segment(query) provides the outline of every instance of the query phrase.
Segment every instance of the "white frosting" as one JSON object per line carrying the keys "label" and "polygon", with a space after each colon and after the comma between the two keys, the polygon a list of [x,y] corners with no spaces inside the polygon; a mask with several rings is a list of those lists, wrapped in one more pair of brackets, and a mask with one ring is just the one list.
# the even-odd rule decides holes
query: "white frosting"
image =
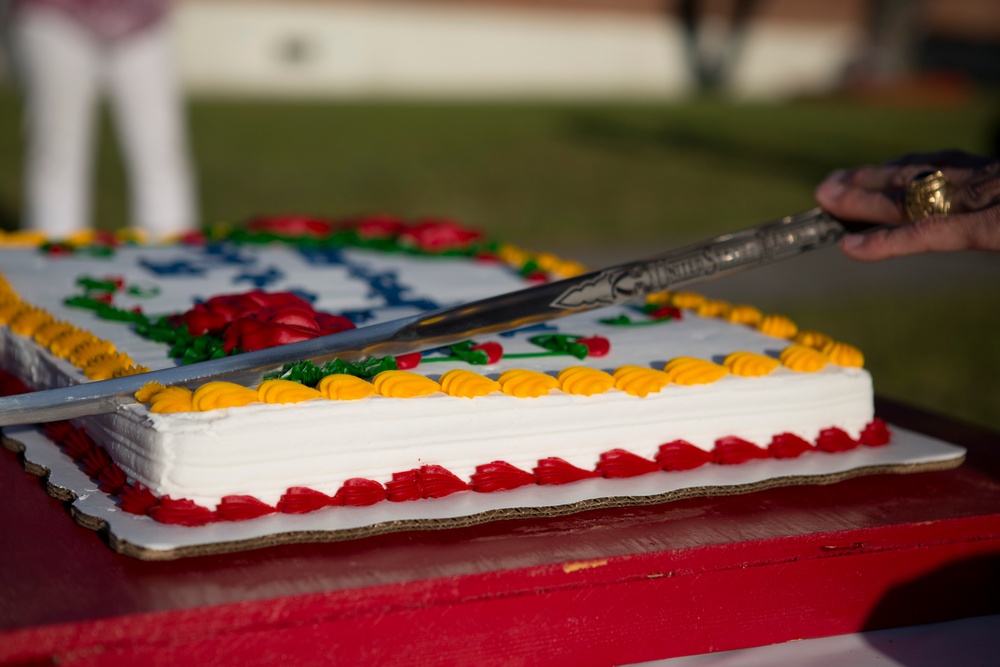
{"label": "white frosting", "polygon": [[[501,460],[528,471],[543,457],[560,457],[579,467],[592,470],[600,454],[619,447],[652,459],[661,443],[682,439],[707,450],[722,436],[737,436],[766,447],[775,434],[791,432],[813,442],[821,429],[836,426],[856,437],[873,416],[871,379],[867,371],[830,365],[819,373],[797,373],[782,367],[765,378],[726,377],[712,384],[689,387],[671,385],[642,399],[616,390],[586,398],[556,391],[539,399],[520,399],[500,394],[466,400],[441,394],[412,399],[369,398],[358,401],[316,400],[293,405],[258,405],[200,413],[155,415],[139,404],[123,408],[116,414],[79,420],[125,472],[158,495],[186,498],[212,508],[226,495],[251,495],[274,505],[289,486],[306,486],[332,495],[344,481],[355,476],[387,482],[393,474],[429,464],[442,465],[467,481],[477,465]],[[0,269],[22,299],[112,342],[139,363],[155,369],[170,366],[168,346],[142,339],[123,323],[101,320],[89,311],[64,306],[64,298],[81,291],[73,285],[79,276],[121,276],[127,284],[159,287],[156,297],[115,296],[116,307],[140,306],[149,315],[190,309],[194,299],[254,289],[245,276],[274,269],[281,274],[266,291],[305,290],[317,296],[316,309],[335,313],[375,308],[373,323],[413,314],[411,306],[390,306],[359,276],[391,272],[406,298],[430,298],[442,306],[523,287],[523,281],[505,267],[449,258],[430,258],[347,250],[341,254],[346,263],[320,266],[306,261],[298,251],[280,246],[238,250],[245,264],[224,263],[203,250],[166,247],[119,249],[111,261],[79,255],[49,260],[35,251],[0,249]],[[685,313],[684,320],[639,327],[609,326],[598,321],[623,314],[643,319],[634,309],[614,308],[564,318],[555,323],[560,332],[585,336],[600,335],[612,341],[610,355],[582,360],[567,356],[507,359],[488,367],[448,361],[421,364],[416,371],[435,378],[451,368],[468,368],[495,378],[505,369],[524,368],[556,374],[563,367],[580,364],[609,371],[626,364],[658,368],[675,356],[691,356],[717,361],[737,349],[774,355],[790,343],[743,326]],[[6,329],[0,330],[0,358],[5,368],[40,388],[85,381],[81,372]],[[543,352],[527,339],[540,331],[493,337],[508,354]],[[180,260],[205,270],[197,276],[156,275],[144,265]]]}

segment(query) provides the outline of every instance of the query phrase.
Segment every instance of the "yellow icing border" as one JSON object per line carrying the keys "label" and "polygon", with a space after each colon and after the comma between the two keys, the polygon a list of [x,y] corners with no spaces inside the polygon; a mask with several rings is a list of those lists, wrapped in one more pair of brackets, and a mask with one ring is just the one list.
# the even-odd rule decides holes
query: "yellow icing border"
{"label": "yellow icing border", "polygon": [[[124,243],[149,243],[149,235],[144,229],[130,227],[108,232],[102,232],[90,229],[80,231],[58,241],[61,243],[75,248],[92,245],[100,240],[102,235],[106,236],[110,234],[118,241]],[[0,230],[0,247],[25,248],[37,248],[53,241],[41,231],[25,230],[6,231]],[[170,238],[163,241],[169,242]]]}
{"label": "yellow icing border", "polygon": [[51,314],[20,299],[4,277],[0,274],[0,325],[5,325],[15,334],[32,339],[41,346],[80,369],[89,380],[101,380],[137,374],[151,370],[143,366],[137,366],[127,354],[117,352],[114,345],[109,341],[98,338],[91,333],[72,324],[56,320]]}

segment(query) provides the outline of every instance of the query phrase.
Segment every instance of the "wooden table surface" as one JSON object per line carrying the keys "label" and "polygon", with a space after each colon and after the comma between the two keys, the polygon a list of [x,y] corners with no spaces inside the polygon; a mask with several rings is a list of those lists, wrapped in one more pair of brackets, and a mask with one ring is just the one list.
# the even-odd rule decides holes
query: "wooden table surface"
{"label": "wooden table surface", "polygon": [[113,553],[98,534],[75,524],[63,503],[46,495],[41,480],[23,471],[15,455],[0,449],[0,663],[66,665],[275,663],[488,664],[615,664],[1000,612],[1000,436],[880,399],[876,412],[887,421],[969,448],[967,463],[951,471],[862,477],[831,485],[776,488],[743,495],[691,499],[651,506],[597,510],[551,519],[508,520],[462,529],[405,532],[340,543],[293,545],[165,562],[144,562]]}

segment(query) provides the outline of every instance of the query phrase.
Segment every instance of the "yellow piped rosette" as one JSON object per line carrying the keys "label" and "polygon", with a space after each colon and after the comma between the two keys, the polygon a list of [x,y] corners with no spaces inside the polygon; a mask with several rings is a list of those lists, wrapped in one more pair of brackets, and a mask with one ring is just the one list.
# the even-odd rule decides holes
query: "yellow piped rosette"
{"label": "yellow piped rosette", "polygon": [[49,313],[31,306],[26,306],[14,315],[8,323],[8,326],[12,332],[21,336],[29,337],[40,327],[53,321],[54,319]]}
{"label": "yellow piped rosette", "polygon": [[671,360],[664,367],[664,371],[673,383],[686,386],[712,383],[729,374],[729,370],[724,366],[708,361],[692,357],[682,356]]}
{"label": "yellow piped rosette", "polygon": [[785,316],[776,314],[771,314],[764,316],[756,326],[758,330],[765,334],[781,338],[792,339],[798,332],[798,327],[791,319]]}
{"label": "yellow piped rosette", "polygon": [[388,370],[377,374],[372,381],[377,393],[390,398],[411,398],[428,396],[441,390],[441,386],[433,380],[422,375],[408,371],[396,370]]}
{"label": "yellow piped rosette", "polygon": [[519,398],[535,398],[547,395],[551,390],[559,388],[559,381],[552,376],[534,371],[521,369],[514,369],[502,373],[498,380],[502,390],[505,394]]}
{"label": "yellow piped rosette", "polygon": [[764,316],[762,312],[755,307],[749,305],[741,304],[732,306],[724,316],[726,320],[736,324],[742,324],[756,327],[762,320]]}
{"label": "yellow piped rosette", "polygon": [[831,362],[841,366],[860,368],[864,366],[864,357],[861,351],[857,348],[848,344],[831,340],[829,340],[822,346],[821,351]]}
{"label": "yellow piped rosette", "polygon": [[324,398],[335,400],[359,400],[374,395],[377,391],[372,384],[358,377],[345,374],[334,374],[325,377],[318,383],[317,389]]}
{"label": "yellow piped rosette", "polygon": [[782,364],[793,371],[809,373],[816,372],[823,369],[828,363],[827,357],[821,352],[810,347],[797,344],[793,344],[786,348],[781,352],[780,359]]}
{"label": "yellow piped rosette", "polygon": [[125,355],[110,352],[97,354],[89,359],[82,365],[84,373],[90,380],[104,380],[114,378],[122,368],[123,363],[127,363],[131,364],[132,360]]}
{"label": "yellow piped rosette", "polygon": [[582,366],[572,366],[564,369],[559,373],[557,380],[563,392],[576,395],[589,396],[604,393],[614,387],[616,381],[612,375],[600,370]]}
{"label": "yellow piped rosette", "polygon": [[628,365],[617,368],[613,374],[616,388],[633,396],[642,397],[658,392],[670,382],[670,376],[664,371],[633,365]]}
{"label": "yellow piped rosette", "polygon": [[697,310],[706,302],[706,298],[702,295],[694,292],[677,292],[672,295],[671,303],[674,307],[691,310]]}
{"label": "yellow piped rosette", "polygon": [[320,391],[297,382],[281,379],[271,379],[263,382],[257,388],[257,400],[261,402],[282,404],[297,403],[322,397]]}
{"label": "yellow piped rosette", "polygon": [[214,409],[245,406],[258,401],[258,394],[256,390],[233,383],[220,381],[216,381],[202,385],[195,390],[192,399],[192,405],[196,411],[208,411]]}
{"label": "yellow piped rosette", "polygon": [[831,342],[831,338],[825,334],[816,331],[808,330],[802,330],[792,337],[792,342],[816,349],[821,350],[827,343]]}
{"label": "yellow piped rosette", "polygon": [[193,400],[193,392],[189,389],[174,386],[161,389],[150,394],[147,400],[149,404],[150,413],[164,414],[196,411]]}
{"label": "yellow piped rosette", "polygon": [[729,354],[722,363],[732,374],[744,377],[761,377],[771,373],[781,365],[780,361],[771,357],[745,351],[740,351]]}
{"label": "yellow piped rosette", "polygon": [[492,393],[501,391],[500,383],[485,376],[466,369],[453,369],[442,375],[439,381],[442,390],[450,396],[462,398],[472,398],[484,396]]}

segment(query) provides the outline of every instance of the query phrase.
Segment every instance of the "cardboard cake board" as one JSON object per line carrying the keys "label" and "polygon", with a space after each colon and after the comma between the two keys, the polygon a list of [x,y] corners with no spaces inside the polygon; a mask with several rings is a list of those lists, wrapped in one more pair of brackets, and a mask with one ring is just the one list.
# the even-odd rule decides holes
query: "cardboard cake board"
{"label": "cardboard cake board", "polygon": [[4,447],[21,453],[25,470],[45,478],[49,494],[69,503],[72,515],[79,524],[105,534],[111,547],[117,552],[145,560],[168,560],[190,556],[231,552],[282,544],[340,541],[399,531],[456,528],[505,519],[557,516],[607,507],[654,504],[700,496],[735,495],[773,487],[809,484],[824,485],[863,475],[934,471],[955,468],[964,461],[965,449],[916,432],[892,426],[892,443],[881,447],[861,447],[841,453],[809,452],[795,459],[753,460],[736,465],[708,465],[682,472],[658,472],[625,479],[589,479],[562,486],[530,486],[494,493],[461,492],[442,498],[400,502],[383,502],[367,507],[329,507],[302,515],[274,514],[245,521],[214,523],[202,526],[183,526],[164,524],[119,510],[116,499],[100,491],[94,481],[56,445],[33,427],[5,428],[3,434]]}

